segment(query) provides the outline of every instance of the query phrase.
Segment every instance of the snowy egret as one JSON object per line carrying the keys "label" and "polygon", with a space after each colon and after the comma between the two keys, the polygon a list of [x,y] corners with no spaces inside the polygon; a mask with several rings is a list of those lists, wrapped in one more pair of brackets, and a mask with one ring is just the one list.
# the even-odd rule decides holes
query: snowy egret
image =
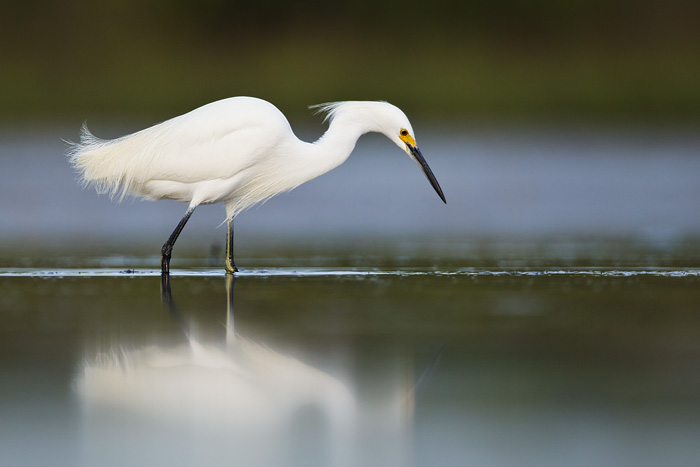
{"label": "snowy egret", "polygon": [[367,132],[377,132],[385,135],[402,149],[418,164],[441,199],[446,202],[442,189],[418,148],[410,122],[400,109],[386,102],[362,101],[337,102],[315,106],[330,121],[329,128],[319,140],[313,143],[303,142],[295,136],[285,116],[272,103],[252,97],[234,97],[216,101],[179,116],[130,135],[111,140],[98,139],[83,125],[79,143],[72,143],[68,153],[69,160],[79,174],[84,185],[93,185],[99,193],[107,193],[120,200],[129,195],[155,200],[172,199],[188,203],[187,211],[162,248],[161,269],[163,274],[168,274],[172,247],[196,207],[201,204],[225,203],[228,224],[225,267],[229,274],[237,271],[233,256],[233,221],[238,213],[277,194],[290,190],[342,164],[352,151],[359,137]]}

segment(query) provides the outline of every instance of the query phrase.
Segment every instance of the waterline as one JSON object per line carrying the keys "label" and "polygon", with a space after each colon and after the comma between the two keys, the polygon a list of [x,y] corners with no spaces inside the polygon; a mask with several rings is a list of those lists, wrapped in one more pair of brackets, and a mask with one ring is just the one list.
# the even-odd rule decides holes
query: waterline
{"label": "waterline", "polygon": [[[429,269],[395,268],[386,269],[376,268],[286,268],[242,269],[235,277],[363,277],[386,276],[394,277],[421,276],[460,276],[487,277],[498,276],[515,277],[530,276],[534,277],[541,276],[547,277],[558,276],[621,277],[649,276],[654,277],[700,277],[700,269],[692,268],[547,268],[540,269],[532,268],[521,269],[517,268],[447,268]],[[51,278],[80,277],[139,277],[160,276],[161,272],[157,269],[83,268],[56,268],[52,269],[30,268],[0,268],[0,277],[28,277]],[[222,269],[173,269],[170,276],[183,277],[224,277],[226,272]]]}

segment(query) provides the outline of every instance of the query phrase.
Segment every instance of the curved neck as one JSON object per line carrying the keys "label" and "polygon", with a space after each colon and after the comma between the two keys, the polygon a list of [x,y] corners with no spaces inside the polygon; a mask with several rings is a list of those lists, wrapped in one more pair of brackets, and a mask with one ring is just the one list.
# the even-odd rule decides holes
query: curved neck
{"label": "curved neck", "polygon": [[315,143],[306,143],[313,147],[312,152],[318,173],[313,176],[318,176],[327,172],[337,167],[347,160],[360,136],[371,131],[376,131],[372,126],[367,124],[367,121],[352,115],[342,114],[337,116],[332,120],[328,129]]}

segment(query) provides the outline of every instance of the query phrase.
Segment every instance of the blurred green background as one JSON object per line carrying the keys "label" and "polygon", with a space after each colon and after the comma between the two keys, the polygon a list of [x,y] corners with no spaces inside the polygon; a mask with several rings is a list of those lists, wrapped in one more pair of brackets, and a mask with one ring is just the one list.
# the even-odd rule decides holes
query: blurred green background
{"label": "blurred green background", "polygon": [[79,0],[27,0],[5,2],[0,19],[0,122],[80,120],[99,115],[128,118],[163,119],[217,99],[234,95],[255,95],[272,101],[288,114],[308,115],[307,105],[333,100],[380,99],[391,101],[412,113],[449,118],[516,120],[570,118],[657,121],[700,121],[700,3],[695,0],[554,0],[368,1],[340,2],[260,0],[254,3],[219,0],[117,0],[106,2]]}

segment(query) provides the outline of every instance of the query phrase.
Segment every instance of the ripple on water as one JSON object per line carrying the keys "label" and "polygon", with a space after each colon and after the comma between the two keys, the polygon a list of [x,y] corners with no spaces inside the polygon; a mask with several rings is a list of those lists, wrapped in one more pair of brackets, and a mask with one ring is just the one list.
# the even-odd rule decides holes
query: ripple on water
{"label": "ripple on water", "polygon": [[[240,277],[366,277],[378,276],[411,277],[420,276],[462,276],[483,277],[496,276],[517,277],[522,276],[533,277],[570,276],[615,277],[655,276],[660,277],[700,277],[700,269],[683,269],[639,268],[617,269],[589,268],[554,269],[506,269],[470,268],[428,269],[394,268],[389,269],[373,268],[270,268],[268,269],[243,269],[235,276]],[[37,268],[0,268],[0,277],[29,277],[52,278],[79,277],[137,277],[160,276],[160,269],[78,268],[43,269]],[[224,269],[171,269],[171,276],[208,277],[225,277]]]}

